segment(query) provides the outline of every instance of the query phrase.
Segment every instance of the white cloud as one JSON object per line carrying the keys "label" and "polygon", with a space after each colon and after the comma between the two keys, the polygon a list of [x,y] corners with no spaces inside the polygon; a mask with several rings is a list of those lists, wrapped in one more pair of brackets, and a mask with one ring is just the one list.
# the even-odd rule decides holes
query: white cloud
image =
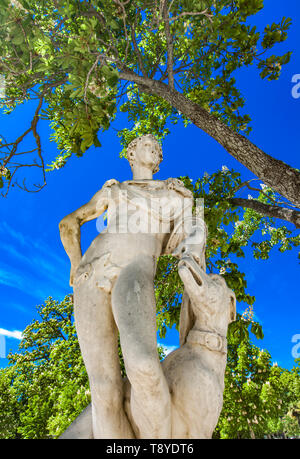
{"label": "white cloud", "polygon": [[39,283],[39,287],[33,276],[28,276],[24,274],[24,272],[13,271],[13,269],[6,266],[2,268],[0,265],[0,285],[4,285],[18,290],[40,300],[52,294],[53,296],[53,289],[50,291],[49,287],[46,282],[42,283]]}
{"label": "white cloud", "polygon": [[5,336],[9,338],[14,338],[18,340],[21,340],[22,338],[22,332],[17,330],[11,331],[1,328],[0,329],[0,335]]}
{"label": "white cloud", "polygon": [[49,295],[61,297],[65,295],[68,289],[68,284],[69,266],[67,258],[64,260],[57,254],[43,240],[36,240],[21,232],[12,228],[3,220],[0,224],[0,249],[2,253],[0,264],[0,284],[17,289],[41,300]]}
{"label": "white cloud", "polygon": [[178,346],[174,346],[166,345],[162,343],[157,343],[162,346],[166,355],[170,354],[172,352],[178,348]]}
{"label": "white cloud", "polygon": [[[29,263],[33,262],[38,265],[45,260],[51,260],[53,264],[50,268],[52,272],[56,267],[56,273],[59,265],[59,269],[63,269],[66,265],[66,260],[53,251],[53,247],[49,247],[43,240],[35,240],[19,231],[17,231],[10,226],[4,221],[0,223],[0,232],[4,237],[12,242],[14,238],[14,243],[9,244],[8,241],[4,242],[2,236],[0,240],[2,250],[5,250],[15,257],[20,259],[22,261]],[[30,250],[30,258],[24,254],[24,250]],[[15,245],[22,246],[22,250],[13,248]]]}

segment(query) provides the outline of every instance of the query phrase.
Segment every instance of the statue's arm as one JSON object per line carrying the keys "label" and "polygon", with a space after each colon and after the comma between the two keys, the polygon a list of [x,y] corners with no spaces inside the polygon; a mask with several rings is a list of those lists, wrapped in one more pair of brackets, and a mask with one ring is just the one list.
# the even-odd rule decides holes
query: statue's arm
{"label": "statue's arm", "polygon": [[206,226],[203,219],[195,217],[193,217],[184,222],[184,230],[185,235],[182,241],[178,245],[175,249],[172,254],[180,259],[185,256],[192,256],[197,263],[204,268],[205,266],[205,252],[207,231]]}
{"label": "statue's arm", "polygon": [[102,189],[97,192],[89,202],[70,214],[63,218],[59,224],[60,235],[62,243],[66,252],[69,257],[71,264],[70,285],[73,286],[74,275],[82,258],[81,245],[81,234],[80,227],[85,223],[96,218],[100,215],[107,209],[108,205],[107,188],[112,184],[111,180],[104,185]]}

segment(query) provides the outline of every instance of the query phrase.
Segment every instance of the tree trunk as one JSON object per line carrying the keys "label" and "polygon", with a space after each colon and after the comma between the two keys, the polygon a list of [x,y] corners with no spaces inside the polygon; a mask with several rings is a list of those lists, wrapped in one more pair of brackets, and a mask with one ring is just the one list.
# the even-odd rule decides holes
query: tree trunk
{"label": "tree trunk", "polygon": [[126,80],[135,82],[139,87],[141,91],[161,97],[219,143],[238,161],[246,167],[267,185],[287,199],[296,206],[300,208],[300,172],[282,161],[272,157],[264,152],[252,143],[250,140],[234,131],[224,123],[208,112],[199,105],[191,101],[185,96],[164,83],[137,75],[128,69],[119,74],[120,78]]}

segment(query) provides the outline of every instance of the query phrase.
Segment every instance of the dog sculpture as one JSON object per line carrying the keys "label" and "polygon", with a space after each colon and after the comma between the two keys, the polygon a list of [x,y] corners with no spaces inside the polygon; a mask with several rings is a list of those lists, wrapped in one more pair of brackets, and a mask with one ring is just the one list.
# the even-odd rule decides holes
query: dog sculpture
{"label": "dog sculpture", "polygon": [[[168,355],[162,362],[162,366],[169,385],[172,401],[172,438],[182,439],[211,438],[218,421],[223,402],[224,376],[227,358],[227,343],[226,339],[228,324],[236,319],[236,305],[235,294],[227,286],[225,281],[221,276],[214,274],[207,275],[201,267],[190,257],[185,257],[179,262],[178,269],[186,290],[183,300],[180,321],[180,347]],[[133,427],[138,439],[139,433],[130,412],[130,382],[126,381],[126,388],[125,409]]]}

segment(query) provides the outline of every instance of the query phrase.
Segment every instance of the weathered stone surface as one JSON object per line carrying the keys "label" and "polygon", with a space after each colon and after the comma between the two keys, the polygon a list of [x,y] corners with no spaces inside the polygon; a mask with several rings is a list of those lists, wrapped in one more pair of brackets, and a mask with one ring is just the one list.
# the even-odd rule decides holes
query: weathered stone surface
{"label": "weathered stone surface", "polygon": [[[121,183],[109,180],[90,202],[63,219],[60,225],[61,239],[71,261],[71,284],[74,288],[74,301],[75,321],[80,345],[89,378],[92,402],[60,438],[210,438],[217,422],[222,406],[227,347],[226,336],[228,323],[235,317],[235,296],[220,276],[205,274],[205,259],[206,228],[202,217],[192,215],[193,196],[178,179],[152,180],[152,174],[157,172],[162,156],[161,148],[152,136],[144,136],[132,142],[128,149],[128,157],[133,173],[133,180]],[[178,270],[185,287],[180,320],[180,347],[160,363],[157,352],[154,283],[157,259],[162,254],[172,254],[180,259]],[[97,236],[83,256],[80,247],[80,225],[101,215],[105,210],[109,211],[107,228]],[[118,355],[118,331],[128,379],[121,379]]]}

